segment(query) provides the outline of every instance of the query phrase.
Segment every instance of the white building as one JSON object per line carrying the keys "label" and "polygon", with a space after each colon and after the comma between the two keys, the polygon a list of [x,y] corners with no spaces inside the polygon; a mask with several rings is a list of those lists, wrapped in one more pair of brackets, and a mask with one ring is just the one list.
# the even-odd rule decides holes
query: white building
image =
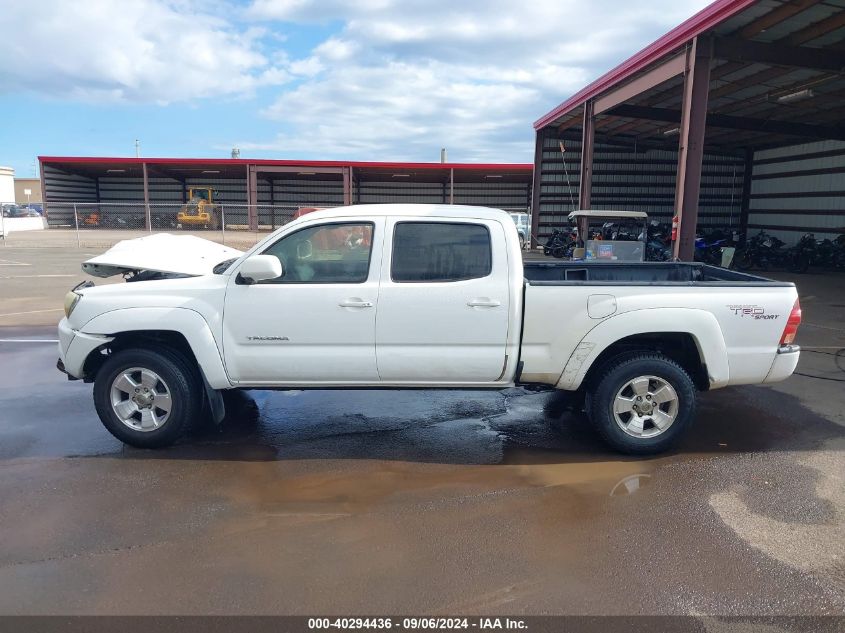
{"label": "white building", "polygon": [[14,170],[12,167],[0,166],[0,203],[12,203],[15,201],[14,180]]}

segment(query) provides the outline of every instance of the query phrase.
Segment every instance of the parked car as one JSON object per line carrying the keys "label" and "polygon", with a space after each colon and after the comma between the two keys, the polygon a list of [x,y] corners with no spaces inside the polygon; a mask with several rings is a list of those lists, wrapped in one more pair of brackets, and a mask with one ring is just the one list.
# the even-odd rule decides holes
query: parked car
{"label": "parked car", "polygon": [[83,264],[84,271],[100,278],[123,273],[131,283],[96,286],[86,281],[68,293],[59,330],[59,368],[73,378],[94,383],[94,401],[101,421],[119,440],[137,447],[166,447],[207,417],[220,422],[225,411],[221,392],[232,389],[381,388],[502,388],[523,384],[567,390],[582,398],[588,418],[610,446],[627,453],[656,453],[676,443],[695,418],[697,391],[785,380],[795,369],[800,352],[793,342],[801,316],[795,285],[696,263],[569,261],[522,262],[517,229],[507,213],[487,208],[444,205],[381,204],[337,208],[308,214],[285,225],[245,253],[193,236],[155,235],[124,242]]}
{"label": "parked car", "polygon": [[28,208],[24,206],[13,204],[3,205],[3,216],[11,218],[28,217],[39,217],[40,215],[36,210]]}
{"label": "parked car", "polygon": [[531,229],[530,224],[530,218],[528,213],[520,212],[511,212],[510,215],[514,222],[517,228],[520,244],[520,248],[524,249],[526,244],[530,242],[530,233]]}

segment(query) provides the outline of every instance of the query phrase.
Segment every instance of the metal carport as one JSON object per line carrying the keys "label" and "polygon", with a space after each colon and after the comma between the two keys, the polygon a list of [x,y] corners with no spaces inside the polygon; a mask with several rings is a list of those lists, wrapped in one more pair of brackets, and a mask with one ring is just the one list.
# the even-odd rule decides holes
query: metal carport
{"label": "metal carport", "polygon": [[[702,206],[718,222],[724,222],[730,209],[730,222],[749,229],[749,212],[764,218],[802,213],[804,218],[784,224],[782,218],[772,225],[789,233],[813,228],[830,233],[845,231],[845,207],[838,201],[845,193],[845,127],[841,124],[845,79],[845,0],[719,0],[589,85],[534,123],[536,138],[532,231],[534,243],[571,208],[589,209],[597,191],[597,170],[612,183],[603,189],[602,207],[643,209],[676,216],[680,227],[673,251],[680,259],[691,260]],[[753,204],[757,182],[782,178],[775,186],[761,187],[761,195],[780,202],[755,211]],[[578,198],[567,201],[560,188],[560,171],[566,174],[567,186],[577,181]],[[799,201],[806,192],[820,203],[806,207],[782,205],[783,195]],[[792,190],[796,177],[805,177],[805,183]],[[760,168],[780,162],[780,168]],[[702,187],[702,175],[707,181],[706,193]]]}

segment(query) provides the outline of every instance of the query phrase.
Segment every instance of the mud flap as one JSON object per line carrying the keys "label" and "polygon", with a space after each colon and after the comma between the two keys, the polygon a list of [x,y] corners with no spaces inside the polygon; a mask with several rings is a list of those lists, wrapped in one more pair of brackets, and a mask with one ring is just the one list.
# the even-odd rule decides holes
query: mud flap
{"label": "mud flap", "polygon": [[214,423],[218,425],[222,422],[225,416],[225,404],[220,390],[213,389],[203,374],[203,383],[206,393],[208,403]]}

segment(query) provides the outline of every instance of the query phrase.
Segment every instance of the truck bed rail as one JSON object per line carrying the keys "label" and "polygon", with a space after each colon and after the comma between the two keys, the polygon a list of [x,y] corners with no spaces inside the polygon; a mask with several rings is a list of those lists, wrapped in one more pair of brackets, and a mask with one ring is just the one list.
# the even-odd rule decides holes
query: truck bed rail
{"label": "truck bed rail", "polygon": [[749,274],[700,263],[676,262],[615,263],[607,262],[553,262],[525,261],[524,266],[524,277],[529,284],[534,286],[551,285],[684,285],[723,286],[747,285],[760,286],[793,286],[791,282],[781,282]]}

